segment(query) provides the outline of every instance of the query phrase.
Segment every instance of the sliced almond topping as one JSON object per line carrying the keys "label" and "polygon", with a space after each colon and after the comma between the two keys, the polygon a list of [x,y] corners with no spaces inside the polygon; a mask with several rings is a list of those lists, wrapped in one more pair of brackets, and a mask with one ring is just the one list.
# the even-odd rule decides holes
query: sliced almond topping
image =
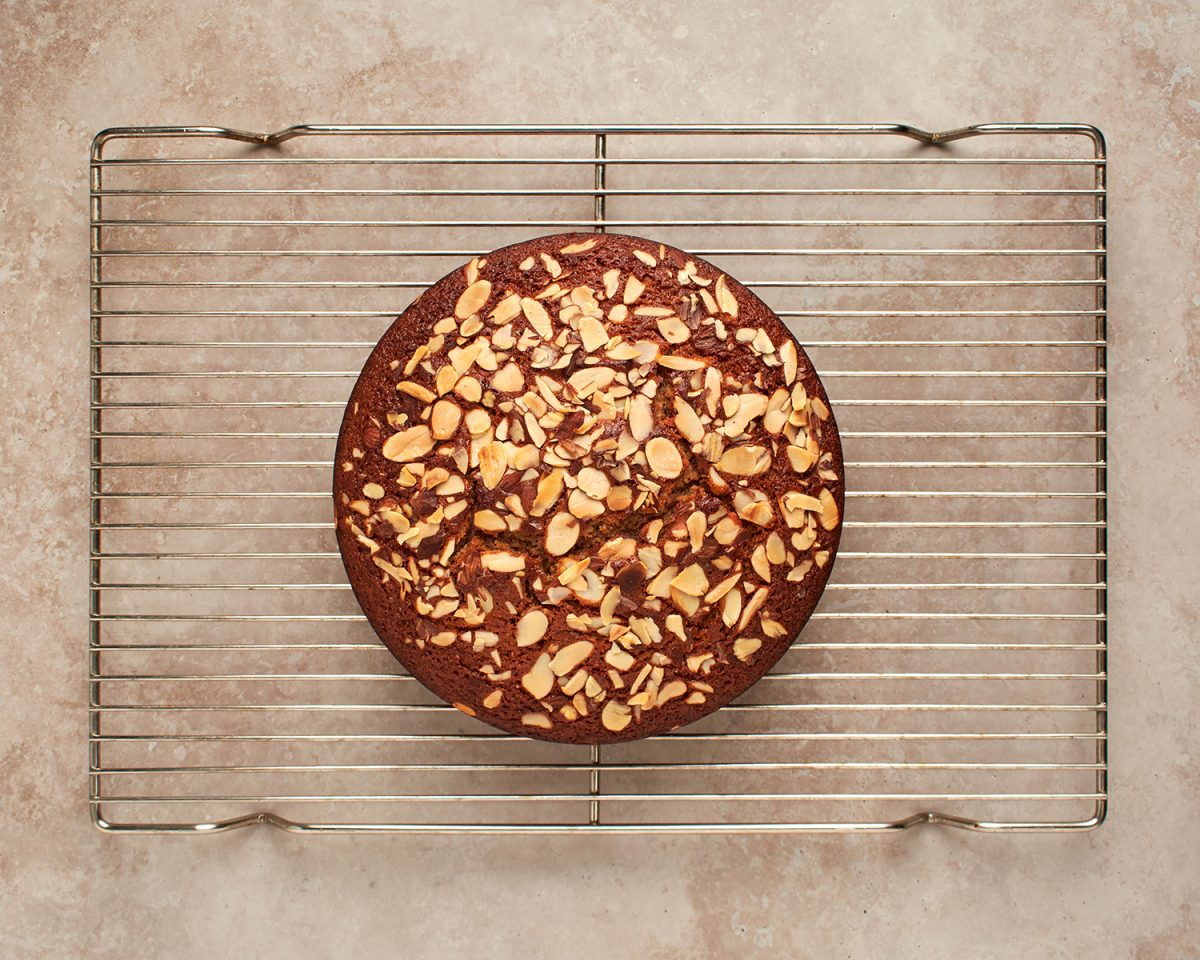
{"label": "sliced almond topping", "polygon": [[820,523],[823,529],[832,530],[837,527],[839,520],[839,512],[835,498],[827,489],[821,488],[818,497],[822,508],[820,512]]}
{"label": "sliced almond topping", "polygon": [[507,457],[504,443],[493,441],[483,446],[479,452],[479,464],[481,477],[486,489],[494,489],[499,483],[507,469]]}
{"label": "sliced almond topping", "polygon": [[425,387],[411,381],[402,381],[395,386],[397,391],[413,397],[424,403],[430,403],[436,399],[436,395]]}
{"label": "sliced almond topping", "polygon": [[798,364],[798,357],[795,343],[788,337],[780,346],[779,353],[782,360],[785,381],[789,386],[795,381]]}
{"label": "sliced almond topping", "polygon": [[577,561],[568,561],[565,566],[561,568],[558,578],[560,583],[564,586],[570,584],[583,574],[588,568],[590,564],[590,558],[584,558]]}
{"label": "sliced almond topping", "polygon": [[628,307],[624,304],[617,304],[612,307],[608,314],[609,321],[615,323],[620,323],[626,320],[628,316]]}
{"label": "sliced almond topping", "polygon": [[752,553],[751,560],[751,565],[760,578],[766,583],[771,583],[771,569],[769,560],[767,558],[765,545],[759,544]]}
{"label": "sliced almond topping", "polygon": [[591,353],[606,345],[609,339],[609,335],[603,324],[593,316],[585,316],[580,319],[578,326],[580,336],[585,350]]}
{"label": "sliced almond topping", "polygon": [[688,617],[694,616],[698,611],[701,601],[700,597],[690,595],[674,587],[670,588],[670,598],[675,607]]}
{"label": "sliced almond topping", "polygon": [[603,281],[605,289],[605,298],[610,299],[615,295],[619,287],[620,279],[620,273],[619,269],[614,268],[605,272],[603,276]]}
{"label": "sliced almond topping", "polygon": [[721,311],[736,319],[738,315],[738,302],[728,288],[725,275],[723,274],[718,277],[714,287],[717,305]]}
{"label": "sliced almond topping", "polygon": [[540,302],[525,296],[521,301],[522,312],[533,329],[545,340],[552,340],[554,336],[553,330],[549,315]]}
{"label": "sliced almond topping", "polygon": [[633,252],[636,258],[646,265],[652,268],[657,267],[657,259],[652,255],[639,249],[635,249]]}
{"label": "sliced almond topping", "polygon": [[818,397],[814,396],[809,398],[808,404],[812,411],[819,419],[823,421],[828,419],[830,415],[830,411],[823,401]]}
{"label": "sliced almond topping", "polygon": [[461,320],[477,313],[485,304],[491,293],[491,283],[484,279],[479,279],[469,285],[459,297],[456,303],[454,312],[456,317]]}
{"label": "sliced almond topping", "polygon": [[521,368],[514,363],[509,362],[494,374],[491,381],[493,388],[501,392],[515,394],[522,392],[525,387],[525,380]]}
{"label": "sliced almond topping", "polygon": [[801,475],[811,469],[817,458],[808,448],[795,445],[788,445],[786,451],[789,462],[793,470]]}
{"label": "sliced almond topping", "polygon": [[608,476],[602,471],[594,467],[583,467],[576,477],[579,489],[594,499],[600,500],[605,498],[610,488],[610,482]]}
{"label": "sliced almond topping", "polygon": [[482,530],[489,532],[501,532],[507,529],[505,521],[494,511],[485,509],[475,512],[473,519],[474,526]]}
{"label": "sliced almond topping", "polygon": [[364,496],[370,499],[380,499],[384,496],[386,491],[379,483],[369,482],[363,485],[362,491]]}
{"label": "sliced almond topping", "polygon": [[765,472],[771,466],[771,456],[769,448],[760,446],[749,445],[731,447],[724,452],[717,464],[717,469],[729,474],[740,476],[754,476]]}
{"label": "sliced almond topping", "polygon": [[746,662],[761,648],[762,644],[761,639],[754,637],[740,637],[735,640],[733,650],[735,657],[742,662]]}
{"label": "sliced almond topping", "polygon": [[458,634],[453,631],[444,631],[435,634],[429,637],[429,642],[438,647],[448,647],[454,644],[458,638]]}
{"label": "sliced almond topping", "polygon": [[702,369],[707,366],[705,361],[698,359],[669,354],[658,357],[657,363],[665,368],[685,371],[689,371]]}
{"label": "sliced almond topping", "polygon": [[681,454],[673,442],[664,437],[654,437],[646,443],[645,451],[648,464],[652,472],[657,476],[666,479],[672,479],[682,474],[683,466]]}
{"label": "sliced almond topping", "polygon": [[522,715],[521,721],[523,725],[545,729],[549,730],[553,728],[553,723],[551,719],[544,714],[536,713],[527,713]]}
{"label": "sliced almond topping", "polygon": [[776,532],[772,532],[769,536],[766,545],[766,552],[769,562],[776,565],[784,563],[786,559],[786,548],[784,543],[780,536]]}
{"label": "sliced almond topping", "polygon": [[688,441],[694,443],[701,442],[705,437],[705,430],[696,412],[683,398],[676,396],[674,402],[676,413],[674,422],[681,435],[685,437]]}
{"label": "sliced almond topping", "polygon": [[469,433],[474,437],[484,435],[491,427],[491,419],[487,412],[480,408],[476,407],[468,411],[465,418],[465,422]]}
{"label": "sliced almond topping", "polygon": [[762,607],[766,600],[768,595],[768,588],[762,587],[755,591],[746,605],[742,613],[737,629],[740,631],[744,631],[753,615]]}
{"label": "sliced almond topping", "polygon": [[732,628],[737,621],[740,615],[742,607],[742,595],[740,591],[730,590],[721,601],[722,619],[726,627]]}
{"label": "sliced almond topping", "polygon": [[446,364],[439,369],[435,377],[435,387],[438,396],[443,396],[451,391],[459,379],[459,373],[452,364]]}
{"label": "sliced almond topping", "polygon": [[629,416],[629,429],[633,438],[640,443],[646,441],[653,429],[653,416],[651,400],[642,394],[638,394],[630,401]]}
{"label": "sliced almond topping", "polygon": [[709,588],[708,579],[703,569],[699,564],[693,563],[686,568],[670,581],[670,586],[684,593],[694,597],[703,597]]}
{"label": "sliced almond topping", "polygon": [[632,502],[632,490],[627,486],[619,485],[611,487],[605,499],[605,503],[610,510],[617,511],[628,509]]}
{"label": "sliced almond topping", "polygon": [[723,580],[710,590],[703,598],[705,603],[716,603],[730,591],[741,579],[741,573],[736,573]]}
{"label": "sliced almond topping", "polygon": [[624,671],[628,670],[634,666],[636,662],[635,658],[627,652],[614,644],[605,655],[605,661],[614,668],[620,671]]}
{"label": "sliced almond topping", "polygon": [[669,614],[665,620],[665,625],[667,630],[675,635],[682,641],[686,642],[688,638],[685,631],[682,618],[677,614]]}
{"label": "sliced almond topping", "polygon": [[765,614],[760,615],[760,625],[765,635],[772,638],[781,638],[787,635],[786,628],[776,620],[770,618]]}
{"label": "sliced almond topping", "polygon": [[554,685],[554,674],[551,668],[551,656],[547,653],[542,653],[534,663],[530,670],[522,676],[521,683],[525,690],[536,699],[542,699],[550,693]]}
{"label": "sliced almond topping", "polygon": [[606,512],[604,503],[590,497],[579,488],[572,491],[568,499],[568,510],[574,516],[582,520],[593,519],[602,515]]}
{"label": "sliced almond topping", "polygon": [[560,249],[560,254],[576,254],[586,252],[594,248],[599,243],[600,237],[594,237],[589,239],[572,243],[565,246]]}
{"label": "sliced almond topping", "polygon": [[687,686],[683,681],[677,680],[673,680],[664,685],[658,690],[656,698],[656,706],[661,707],[667,702],[672,699],[683,696],[687,691]]}
{"label": "sliced almond topping", "polygon": [[811,560],[806,560],[789,571],[786,578],[790,582],[798,582],[803,580],[814,564]]}
{"label": "sliced almond topping", "polygon": [[594,644],[586,640],[581,640],[567,645],[559,650],[550,663],[550,668],[554,675],[558,677],[564,676],[571,672],[590,656],[594,648]]}
{"label": "sliced almond topping", "polygon": [[785,508],[791,511],[798,511],[805,510],[819,514],[823,512],[825,506],[820,499],[793,491],[784,494],[781,499]]}
{"label": "sliced almond topping", "polygon": [[525,559],[523,555],[515,554],[505,551],[495,550],[497,551],[483,551],[480,555],[481,566],[485,569],[497,572],[516,572],[525,570]]}
{"label": "sliced almond topping", "polygon": [[716,524],[713,534],[718,543],[724,546],[729,546],[736,540],[742,529],[742,525],[733,515],[727,515]]}
{"label": "sliced almond topping", "polygon": [[501,702],[503,698],[503,690],[499,689],[495,689],[482,700],[482,705],[488,709],[495,709]]}
{"label": "sliced almond topping", "polygon": [[604,626],[608,626],[612,621],[617,606],[621,598],[621,591],[619,586],[613,586],[605,595],[600,607],[599,611],[601,622]]}
{"label": "sliced almond topping", "polygon": [[608,730],[614,732],[621,732],[631,723],[631,711],[629,707],[615,700],[610,700],[605,704],[601,717],[602,725]]}
{"label": "sliced almond topping", "polygon": [[707,523],[704,513],[700,511],[694,511],[687,517],[686,526],[689,536],[689,542],[693,552],[699,551],[702,546]]}
{"label": "sliced almond topping", "polygon": [[545,548],[552,556],[560,556],[569,552],[578,540],[580,529],[579,521],[571,514],[559,512],[553,517],[547,525],[545,535]]}
{"label": "sliced almond topping", "polygon": [[543,516],[558,499],[562,492],[564,485],[564,471],[560,469],[555,469],[539,480],[535,498],[529,510],[530,515],[536,517]]}
{"label": "sliced almond topping", "polygon": [[645,289],[645,285],[634,275],[631,273],[626,282],[623,298],[623,303],[626,305],[633,304],[641,295]]}
{"label": "sliced almond topping", "polygon": [[658,318],[657,326],[660,333],[669,344],[679,344],[688,340],[692,334],[687,325],[677,316],[671,315]]}
{"label": "sliced almond topping", "polygon": [[751,342],[752,347],[759,353],[765,355],[775,353],[775,347],[764,328],[758,328]]}
{"label": "sliced almond topping", "polygon": [[382,454],[386,459],[397,462],[406,462],[415,460],[429,453],[433,448],[434,440],[429,427],[425,425],[419,425],[399,432],[387,438],[382,447]]}
{"label": "sliced almond topping", "polygon": [[509,323],[521,313],[521,295],[513,293],[500,300],[490,314],[489,319],[491,323],[498,326]]}
{"label": "sliced almond topping", "polygon": [[519,269],[524,272],[530,270],[536,262],[535,258],[531,255],[522,260],[519,265]]}
{"label": "sliced almond topping", "polygon": [[814,552],[813,558],[819,569],[822,568],[827,564],[830,557],[830,551],[825,550]]}

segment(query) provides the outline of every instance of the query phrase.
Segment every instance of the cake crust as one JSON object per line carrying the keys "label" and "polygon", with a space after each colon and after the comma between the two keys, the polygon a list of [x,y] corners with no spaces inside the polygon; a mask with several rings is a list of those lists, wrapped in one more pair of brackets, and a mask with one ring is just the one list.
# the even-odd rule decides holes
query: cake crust
{"label": "cake crust", "polygon": [[564,234],[520,243],[474,259],[429,288],[390,326],[368,359],[347,404],[337,444],[333,484],[337,539],[350,583],[370,623],[391,652],[426,687],[467,714],[518,735],[571,743],[610,743],[664,733],[713,712],[749,688],[782,656],[811,615],[834,565],[844,504],[843,462],[837,427],[820,378],[786,326],[756,295],[706,261],[654,241],[622,235]]}

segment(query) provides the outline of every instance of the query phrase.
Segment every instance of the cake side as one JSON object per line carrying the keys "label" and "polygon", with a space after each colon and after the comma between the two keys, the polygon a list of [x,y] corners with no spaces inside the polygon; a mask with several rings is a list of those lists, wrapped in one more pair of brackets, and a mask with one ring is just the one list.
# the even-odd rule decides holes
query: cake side
{"label": "cake side", "polygon": [[370,622],[401,663],[433,692],[468,713],[510,732],[566,742],[611,742],[662,733],[712,712],[748,688],[781,657],[816,605],[837,553],[844,492],[840,443],[823,387],[807,357],[776,315],[744,286],[701,259],[653,241],[616,235],[568,234],[521,243],[471,261],[424,292],[380,339],[351,395],[339,437],[334,472],[337,537],[351,584]]}

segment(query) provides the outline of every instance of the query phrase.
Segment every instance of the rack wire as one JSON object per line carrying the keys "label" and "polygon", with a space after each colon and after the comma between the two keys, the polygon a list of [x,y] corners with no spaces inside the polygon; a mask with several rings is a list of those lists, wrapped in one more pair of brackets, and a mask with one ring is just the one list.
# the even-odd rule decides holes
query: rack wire
{"label": "rack wire", "polygon": [[[1078,124],[991,124],[936,134],[893,124],[655,126],[296,126],[268,136],[210,127],[120,128],[98,134],[91,153],[90,807],[94,823],[108,831],[213,832],[262,822],[293,831],[468,832],[886,831],[932,822],[985,831],[1089,829],[1103,821],[1106,803],[1106,160],[1101,132]],[[836,571],[813,621],[775,670],[735,704],[673,735],[610,748],[552,745],[500,734],[437,701],[401,670],[367,627],[344,580],[332,533],[328,464],[344,399],[374,341],[419,290],[470,256],[519,239],[566,229],[643,233],[695,252],[749,282],[806,343],[839,413],[849,478],[844,539]]]}

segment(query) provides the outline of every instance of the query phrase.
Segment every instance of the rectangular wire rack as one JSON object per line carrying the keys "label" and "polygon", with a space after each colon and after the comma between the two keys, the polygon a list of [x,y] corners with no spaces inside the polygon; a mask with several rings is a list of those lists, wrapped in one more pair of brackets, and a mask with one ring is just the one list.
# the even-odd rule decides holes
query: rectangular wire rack
{"label": "rectangular wire rack", "polygon": [[[299,126],[266,136],[208,127],[125,128],[97,135],[91,155],[91,376],[90,809],[97,826],[110,831],[208,832],[263,822],[294,831],[503,832],[892,830],[930,822],[988,831],[1086,829],[1103,821],[1106,801],[1106,166],[1100,131],[1078,124],[990,124],[933,135],[901,124],[662,126]],[[672,735],[610,748],[570,747],[503,735],[440,703],[401,670],[365,624],[345,581],[332,534],[329,463],[344,399],[374,341],[421,289],[474,254],[539,234],[577,229],[645,234],[711,259],[766,298],[807,346],[837,408],[848,465],[845,531],[835,574],[812,622],[774,671],[735,704]]]}

